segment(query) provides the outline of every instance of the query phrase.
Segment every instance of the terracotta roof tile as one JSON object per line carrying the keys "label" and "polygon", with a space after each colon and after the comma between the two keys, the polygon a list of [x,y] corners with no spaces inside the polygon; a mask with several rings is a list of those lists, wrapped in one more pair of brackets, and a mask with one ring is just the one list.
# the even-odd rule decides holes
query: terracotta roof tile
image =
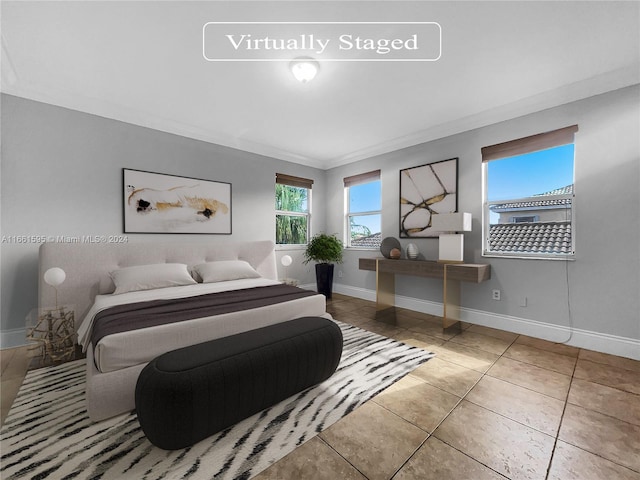
{"label": "terracotta roof tile", "polygon": [[521,223],[495,224],[490,226],[489,251],[500,253],[534,253],[557,254],[572,254],[571,222],[542,222],[540,223]]}
{"label": "terracotta roof tile", "polygon": [[[566,199],[546,200],[542,199],[540,200],[521,202],[511,202],[500,204],[495,204],[490,207],[492,211],[498,212],[513,209],[517,209],[541,207],[559,206],[566,205],[571,205],[572,201],[571,199]],[[564,187],[539,194],[533,195],[533,197],[540,197],[560,195],[569,195],[573,194],[573,184]]]}
{"label": "terracotta roof tile", "polygon": [[350,245],[353,247],[376,248],[380,247],[382,239],[381,238],[381,233],[376,233],[371,235],[364,237],[357,238],[352,240]]}
{"label": "terracotta roof tile", "polygon": [[574,185],[572,184],[564,187],[563,187],[546,192],[539,194],[533,195],[536,196],[543,196],[564,195],[569,195],[573,194],[573,189]]}

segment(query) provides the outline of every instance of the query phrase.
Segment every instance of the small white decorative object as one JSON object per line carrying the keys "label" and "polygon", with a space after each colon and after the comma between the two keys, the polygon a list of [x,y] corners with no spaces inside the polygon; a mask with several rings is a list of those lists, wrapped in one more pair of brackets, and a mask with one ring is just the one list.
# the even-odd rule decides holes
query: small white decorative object
{"label": "small white decorative object", "polygon": [[406,248],[406,254],[408,259],[414,260],[418,257],[419,251],[416,245],[412,243],[409,243]]}

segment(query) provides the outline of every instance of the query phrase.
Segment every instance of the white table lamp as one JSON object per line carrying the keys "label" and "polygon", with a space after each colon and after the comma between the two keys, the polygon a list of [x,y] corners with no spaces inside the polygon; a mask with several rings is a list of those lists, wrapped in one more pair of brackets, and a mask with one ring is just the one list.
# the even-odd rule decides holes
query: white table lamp
{"label": "white table lamp", "polygon": [[470,213],[458,212],[453,213],[439,214],[432,215],[431,220],[431,226],[433,231],[442,232],[449,232],[439,234],[439,257],[438,261],[450,263],[463,263],[464,245],[464,236],[456,232],[471,231],[472,223],[472,216]]}
{"label": "white table lamp", "polygon": [[62,268],[54,267],[47,269],[43,275],[44,282],[55,289],[55,309],[43,308],[34,325],[29,321],[27,325],[27,340],[35,343],[29,350],[39,350],[40,361],[41,365],[55,364],[61,361],[73,360],[75,356],[75,315],[73,310],[63,306],[58,307],[58,287],[66,280],[66,273]]}
{"label": "white table lamp", "polygon": [[292,261],[292,257],[288,255],[284,255],[281,259],[281,262],[283,266],[287,267],[291,265]]}
{"label": "white table lamp", "polygon": [[288,282],[287,271],[287,267],[291,265],[292,263],[292,257],[288,255],[284,255],[281,259],[281,263],[284,267],[284,280],[286,284]]}
{"label": "white table lamp", "polygon": [[56,304],[57,309],[58,300],[57,296],[58,292],[56,287],[63,283],[66,278],[66,273],[62,268],[54,267],[47,270],[44,274],[43,278],[46,283],[54,288],[55,292]]}

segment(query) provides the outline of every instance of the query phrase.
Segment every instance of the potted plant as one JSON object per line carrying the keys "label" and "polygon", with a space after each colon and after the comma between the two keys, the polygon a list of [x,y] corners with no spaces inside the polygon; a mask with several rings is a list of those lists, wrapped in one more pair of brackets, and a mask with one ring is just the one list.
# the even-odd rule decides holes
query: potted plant
{"label": "potted plant", "polygon": [[318,292],[324,294],[326,298],[331,299],[334,267],[334,263],[342,263],[343,246],[342,242],[334,235],[329,235],[320,233],[313,236],[309,242],[304,253],[304,263],[306,264],[312,261],[319,262],[315,264],[317,287]]}

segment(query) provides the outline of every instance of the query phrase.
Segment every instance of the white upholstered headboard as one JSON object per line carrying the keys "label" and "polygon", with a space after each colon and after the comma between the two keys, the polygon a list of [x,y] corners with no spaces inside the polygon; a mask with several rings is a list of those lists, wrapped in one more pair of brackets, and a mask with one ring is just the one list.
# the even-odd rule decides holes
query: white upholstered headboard
{"label": "white upholstered headboard", "polygon": [[38,299],[40,308],[55,306],[55,289],[44,283],[43,276],[45,271],[53,267],[60,267],[66,272],[65,282],[58,287],[58,305],[75,305],[76,330],[90,308],[97,294],[111,293],[116,289],[109,275],[110,271],[127,266],[164,263],[184,263],[190,267],[205,262],[238,259],[248,261],[264,278],[277,279],[276,260],[273,241],[253,241],[251,242],[217,243],[178,243],[180,242],[108,244],[45,243],[40,246],[39,255],[39,290]]}

